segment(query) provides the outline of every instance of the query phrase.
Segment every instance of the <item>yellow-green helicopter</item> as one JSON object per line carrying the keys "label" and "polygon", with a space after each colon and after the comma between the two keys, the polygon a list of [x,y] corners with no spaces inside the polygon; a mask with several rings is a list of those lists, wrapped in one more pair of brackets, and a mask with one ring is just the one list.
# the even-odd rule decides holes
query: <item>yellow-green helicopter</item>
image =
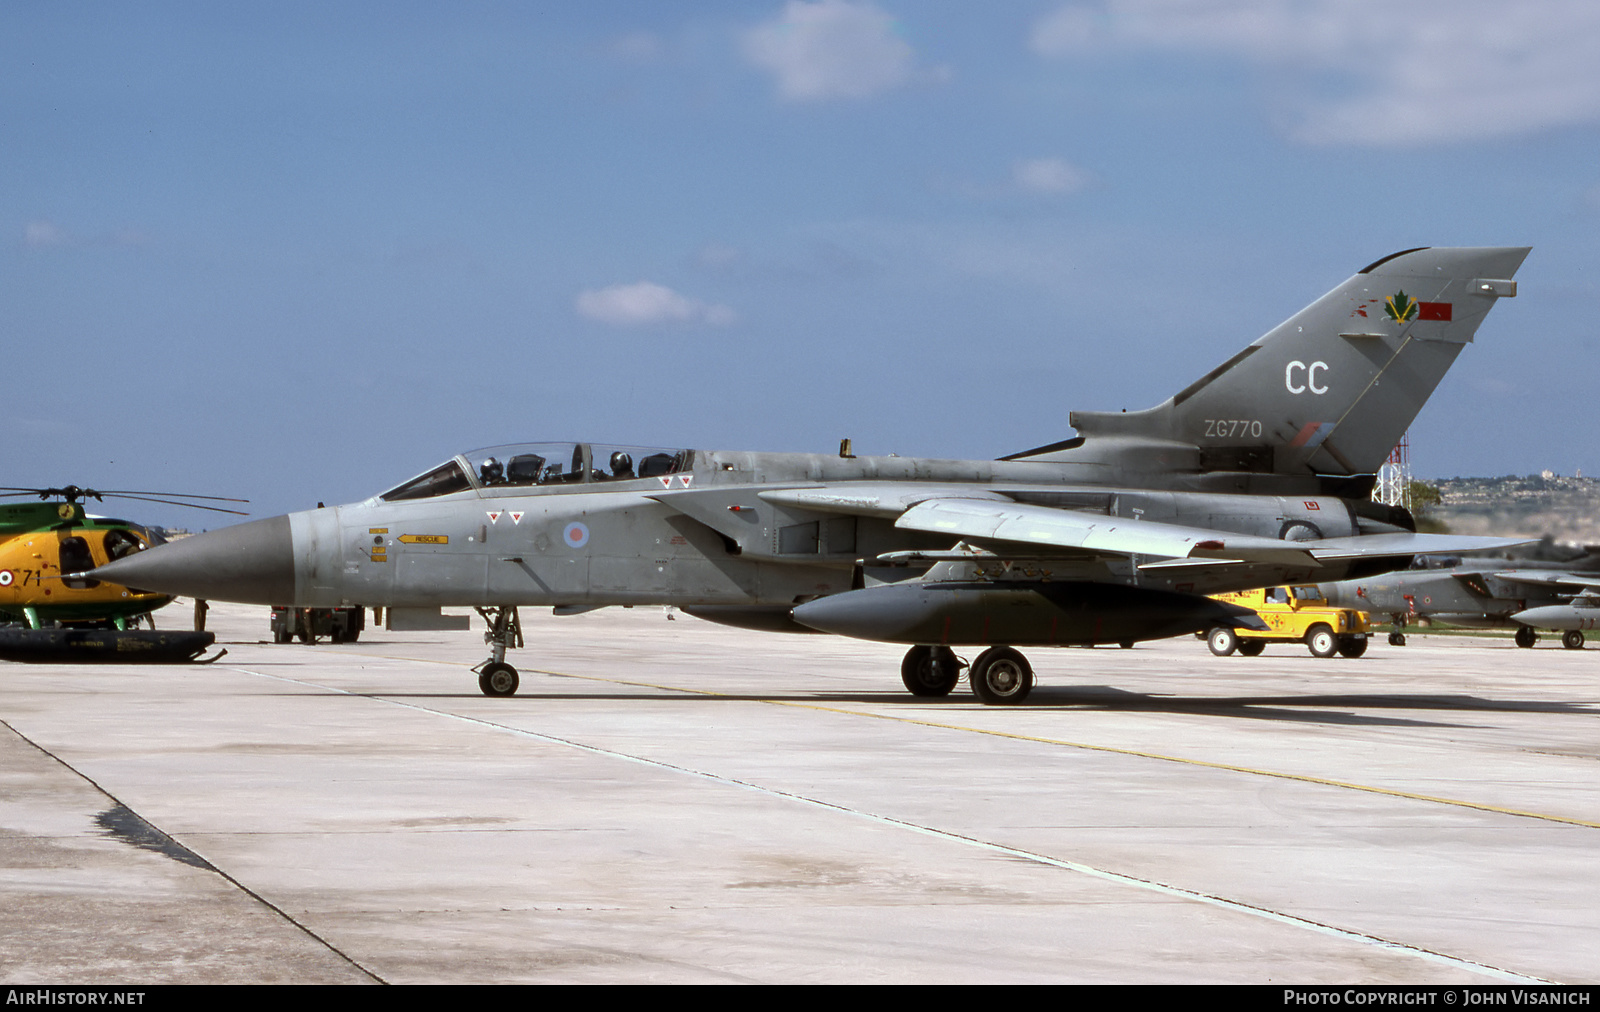
{"label": "yellow-green helicopter", "polygon": [[172,597],[77,575],[166,541],[159,531],[128,520],[87,515],[81,501],[112,496],[245,515],[242,511],[181,500],[196,499],[241,503],[247,500],[176,493],[98,490],[69,485],[58,488],[0,488],[0,500],[28,496],[41,501],[0,503],[0,623],[11,623],[10,628],[0,628],[0,657],[19,660],[172,660],[179,653],[197,654],[214,640],[213,634],[136,630],[139,621],[172,601]]}

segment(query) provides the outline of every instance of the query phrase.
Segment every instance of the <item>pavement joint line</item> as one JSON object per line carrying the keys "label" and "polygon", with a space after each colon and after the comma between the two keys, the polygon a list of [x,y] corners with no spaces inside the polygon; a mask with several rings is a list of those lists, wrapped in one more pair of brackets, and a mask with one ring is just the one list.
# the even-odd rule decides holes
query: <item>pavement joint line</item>
{"label": "pavement joint line", "polygon": [[[1464,969],[1503,981],[1528,984],[1551,984],[1555,982],[1352,929],[1348,929],[1241,901],[996,843],[734,778],[468,715],[454,713],[372,692],[354,691],[231,665],[241,673],[302,685],[344,695],[368,699],[475,726],[700,779],[715,784],[734,787],[823,810],[1076,873],[1105,881],[1251,916],[1346,941],[1352,941],[1458,969]],[[711,697],[726,694],[696,690],[681,690]],[[850,715],[877,716],[848,710],[838,711]],[[626,682],[653,688],[673,688]],[[926,722],[931,727],[955,727]],[[823,710],[831,708],[789,704]],[[621,681],[593,678],[597,681]]]}
{"label": "pavement joint line", "polygon": [[[263,906],[321,946],[380,984],[388,984],[386,980],[298,920],[286,911],[207,859],[203,858],[209,871],[214,873]],[[136,812],[92,778],[24,734],[7,721],[0,719],[0,724],[30,746],[82,780],[99,793],[143,821],[149,826],[198,857],[199,853]]]}
{"label": "pavement joint line", "polygon": [[[1270,770],[1120,747],[957,724],[788,700],[750,700],[770,705],[801,708],[948,730],[961,731],[1017,740],[1127,756],[1344,789],[1391,797],[1600,830],[1600,823],[1571,817],[1405,791],[1310,775]],[[541,674],[716,697],[729,697],[730,693],[536,669],[526,669]]]}

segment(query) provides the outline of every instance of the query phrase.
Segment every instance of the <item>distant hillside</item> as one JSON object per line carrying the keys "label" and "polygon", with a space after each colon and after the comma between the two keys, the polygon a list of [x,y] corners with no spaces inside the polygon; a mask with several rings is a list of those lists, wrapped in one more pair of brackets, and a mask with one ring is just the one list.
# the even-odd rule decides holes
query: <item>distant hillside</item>
{"label": "distant hillside", "polygon": [[1428,511],[1428,516],[1445,524],[1452,533],[1512,537],[1551,537],[1557,541],[1578,544],[1600,544],[1600,482],[1593,478],[1556,476],[1547,472],[1543,475],[1443,479],[1429,481],[1440,490],[1442,502]]}

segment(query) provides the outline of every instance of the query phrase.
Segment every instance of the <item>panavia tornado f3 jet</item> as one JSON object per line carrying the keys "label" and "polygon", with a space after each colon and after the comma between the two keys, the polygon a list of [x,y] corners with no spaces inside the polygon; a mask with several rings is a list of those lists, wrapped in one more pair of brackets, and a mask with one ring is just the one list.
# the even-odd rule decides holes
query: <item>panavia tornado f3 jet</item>
{"label": "panavia tornado f3 jet", "polygon": [[201,534],[99,567],[96,577],[171,594],[262,604],[386,606],[393,625],[439,616],[440,606],[475,606],[489,623],[492,655],[476,668],[483,693],[506,697],[519,686],[505,649],[521,642],[518,606],[549,606],[566,613],[613,605],[668,604],[705,619],[759,629],[824,632],[911,645],[901,668],[906,688],[923,697],[948,694],[966,666],[953,648],[983,648],[970,665],[970,685],[984,703],[1019,703],[1033,687],[1033,671],[1016,646],[1123,645],[1223,626],[1257,627],[1255,615],[1204,595],[1261,586],[1360,577],[1407,566],[1416,554],[1505,547],[1506,540],[1418,535],[1407,512],[1368,501],[1374,474],[1497,300],[1511,295],[1527,247],[1410,249],[1375,262],[1168,400],[1148,411],[1071,414],[1077,437],[987,461],[851,456],[847,442],[837,455],[657,449],[584,443],[502,445],[461,454],[365,502],[290,514]]}
{"label": "panavia tornado f3 jet", "polygon": [[1320,589],[1331,604],[1388,615],[1395,626],[1388,639],[1396,647],[1405,644],[1404,628],[1421,618],[1472,628],[1513,628],[1516,645],[1530,649],[1538,640],[1538,629],[1561,630],[1563,647],[1581,650],[1586,632],[1600,628],[1600,571],[1593,556],[1579,561],[1580,568],[1551,563],[1473,560],[1442,568],[1427,567],[1322,585]]}

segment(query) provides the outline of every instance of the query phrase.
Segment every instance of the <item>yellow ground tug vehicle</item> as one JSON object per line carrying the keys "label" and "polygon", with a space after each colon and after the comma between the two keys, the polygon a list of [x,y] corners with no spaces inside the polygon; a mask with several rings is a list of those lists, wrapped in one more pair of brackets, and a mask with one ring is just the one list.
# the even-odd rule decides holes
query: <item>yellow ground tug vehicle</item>
{"label": "yellow ground tug vehicle", "polygon": [[1367,614],[1356,610],[1331,606],[1315,585],[1288,586],[1214,595],[1214,599],[1254,609],[1270,628],[1266,632],[1220,627],[1210,630],[1206,637],[1211,652],[1219,657],[1236,653],[1250,657],[1259,655],[1269,643],[1303,642],[1314,656],[1328,658],[1336,654],[1356,659],[1365,653],[1368,641]]}

